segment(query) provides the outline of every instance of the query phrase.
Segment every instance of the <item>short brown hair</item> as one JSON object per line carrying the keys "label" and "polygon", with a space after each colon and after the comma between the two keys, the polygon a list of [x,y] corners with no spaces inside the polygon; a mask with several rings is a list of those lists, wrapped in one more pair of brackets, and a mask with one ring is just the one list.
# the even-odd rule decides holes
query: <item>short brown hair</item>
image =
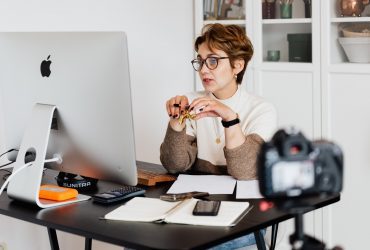
{"label": "short brown hair", "polygon": [[196,38],[194,46],[195,46],[195,51],[198,52],[199,47],[204,41],[210,50],[216,49],[224,51],[228,55],[230,62],[231,66],[234,67],[234,61],[236,60],[243,59],[245,63],[242,71],[238,73],[236,83],[241,84],[247,65],[251,59],[253,55],[253,46],[250,40],[247,36],[244,29],[237,25],[224,25],[217,23],[215,24],[209,24],[204,26],[202,30],[202,34]]}

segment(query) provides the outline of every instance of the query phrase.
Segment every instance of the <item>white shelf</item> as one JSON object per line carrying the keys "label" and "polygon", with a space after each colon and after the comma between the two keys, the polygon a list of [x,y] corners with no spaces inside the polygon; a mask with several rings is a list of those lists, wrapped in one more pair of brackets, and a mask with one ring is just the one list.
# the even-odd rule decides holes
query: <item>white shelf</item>
{"label": "white shelf", "polygon": [[334,18],[331,18],[331,22],[334,23],[338,23],[355,22],[370,22],[370,17],[338,17]]}
{"label": "white shelf", "polygon": [[264,71],[269,71],[288,72],[312,72],[314,67],[312,63],[308,63],[288,62],[262,62],[260,69]]}
{"label": "white shelf", "polygon": [[[353,64],[356,65],[360,65],[356,63],[349,63],[347,58],[342,47],[338,42],[338,38],[343,36],[342,32],[342,28],[346,25],[360,23],[370,23],[370,17],[336,17],[330,19],[330,31],[329,35],[330,40],[329,41],[330,45],[329,50],[330,48],[330,64],[335,65],[333,69],[338,68],[337,65],[349,65],[347,66],[342,66],[338,67],[346,72],[353,72],[354,69],[356,73],[360,71],[355,68],[357,67],[349,66]],[[352,69],[349,71],[347,69],[347,67]],[[342,70],[335,71],[339,73]],[[363,66],[359,68],[364,69]],[[370,65],[370,64],[363,64],[366,65]],[[366,69],[369,70],[369,68]]]}
{"label": "white shelf", "polygon": [[312,23],[312,19],[310,18],[293,18],[289,19],[266,19],[262,20],[262,23],[265,24],[293,24],[308,23]]}
{"label": "white shelf", "polygon": [[366,74],[368,75],[370,71],[370,64],[360,63],[351,63],[348,62],[344,63],[339,63],[333,64],[329,67],[329,71],[333,73],[342,73],[349,74],[347,73],[354,74]]}
{"label": "white shelf", "polygon": [[209,24],[218,23],[226,25],[234,24],[239,25],[245,25],[246,21],[244,20],[236,19],[238,20],[232,19],[234,20],[206,20],[204,21],[204,25]]}

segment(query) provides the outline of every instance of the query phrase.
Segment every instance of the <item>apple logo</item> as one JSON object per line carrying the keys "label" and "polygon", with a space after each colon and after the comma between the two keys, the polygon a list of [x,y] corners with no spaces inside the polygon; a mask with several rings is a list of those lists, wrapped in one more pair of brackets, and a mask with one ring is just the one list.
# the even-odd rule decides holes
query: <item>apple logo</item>
{"label": "apple logo", "polygon": [[50,59],[50,55],[49,55],[46,60],[43,60],[40,66],[41,73],[42,77],[49,77],[51,73],[50,66],[52,62],[52,61],[48,60]]}

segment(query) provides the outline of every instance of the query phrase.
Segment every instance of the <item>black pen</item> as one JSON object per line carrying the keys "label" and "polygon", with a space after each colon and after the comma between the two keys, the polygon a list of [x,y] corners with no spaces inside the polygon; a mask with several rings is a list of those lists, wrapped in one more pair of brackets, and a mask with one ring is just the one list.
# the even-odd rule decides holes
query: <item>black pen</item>
{"label": "black pen", "polygon": [[210,194],[207,192],[185,192],[187,193],[169,194],[161,195],[160,198],[161,200],[175,202],[175,201],[179,201],[183,200],[197,197],[202,197],[207,196]]}

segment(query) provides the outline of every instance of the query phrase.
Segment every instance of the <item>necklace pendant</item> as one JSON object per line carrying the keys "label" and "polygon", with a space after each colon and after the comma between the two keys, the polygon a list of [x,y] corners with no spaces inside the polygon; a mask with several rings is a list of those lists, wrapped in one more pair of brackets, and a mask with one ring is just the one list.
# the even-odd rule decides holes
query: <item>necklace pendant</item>
{"label": "necklace pendant", "polygon": [[215,139],[216,144],[220,144],[221,143],[221,139],[220,138],[216,138],[216,141]]}

